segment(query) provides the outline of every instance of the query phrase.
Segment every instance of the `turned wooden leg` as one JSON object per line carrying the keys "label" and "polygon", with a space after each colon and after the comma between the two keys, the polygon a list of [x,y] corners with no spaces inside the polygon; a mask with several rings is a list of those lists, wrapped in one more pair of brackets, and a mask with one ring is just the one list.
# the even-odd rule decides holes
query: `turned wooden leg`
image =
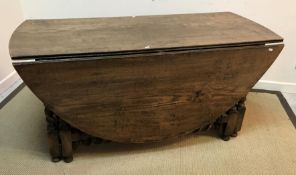
{"label": "turned wooden leg", "polygon": [[67,123],[61,119],[59,117],[46,107],[45,106],[45,110],[47,125],[47,131],[48,137],[49,151],[53,162],[57,162],[61,160],[62,159],[67,163],[72,162],[73,160],[73,147],[75,148],[76,147],[80,144],[85,144],[89,145],[92,143],[96,143],[98,144],[103,142],[109,142],[106,140],[104,140],[100,138],[93,137],[85,133],[84,133],[77,129],[73,128]]}
{"label": "turned wooden leg", "polygon": [[54,162],[56,162],[60,161],[62,157],[61,152],[61,147],[59,139],[58,130],[58,119],[51,111],[46,108],[45,109],[46,118],[47,124],[47,129],[48,139],[49,151],[51,156],[51,160]]}
{"label": "turned wooden leg", "polygon": [[243,121],[246,109],[245,104],[246,97],[242,98],[238,103],[237,106],[238,116],[237,123],[236,132],[237,132],[241,130],[241,128]]}
{"label": "turned wooden leg", "polygon": [[231,108],[228,112],[227,114],[228,116],[224,131],[222,134],[222,139],[226,141],[228,141],[229,140],[231,136],[236,136],[237,134],[237,132],[236,127],[237,129],[238,113],[236,105],[235,107]]}
{"label": "turned wooden leg", "polygon": [[244,102],[246,98],[244,97],[234,106],[224,114],[217,120],[216,125],[217,125],[219,134],[224,141],[228,141],[230,138],[231,137],[235,137],[237,136],[237,132],[240,131],[242,124],[246,108],[245,107]]}
{"label": "turned wooden leg", "polygon": [[47,108],[45,108],[46,119],[47,123],[47,129],[48,137],[49,151],[53,162],[57,162],[61,160],[62,158],[65,162],[69,163],[73,160],[72,139],[71,126],[66,123],[57,116],[51,111]]}
{"label": "turned wooden leg", "polygon": [[73,156],[72,141],[72,137],[71,128],[68,124],[63,121],[60,120],[60,126],[59,124],[60,130],[60,136],[62,151],[62,155],[65,162],[68,163],[72,161],[73,161]]}

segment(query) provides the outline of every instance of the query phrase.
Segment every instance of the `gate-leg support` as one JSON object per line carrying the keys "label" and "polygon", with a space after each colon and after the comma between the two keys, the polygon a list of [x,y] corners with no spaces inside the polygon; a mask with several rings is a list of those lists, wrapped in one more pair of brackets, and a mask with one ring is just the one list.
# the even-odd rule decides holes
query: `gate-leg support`
{"label": "gate-leg support", "polygon": [[217,120],[215,125],[217,126],[220,137],[224,140],[227,141],[231,138],[229,137],[236,137],[239,130],[240,132],[241,128],[245,112],[246,108],[244,103],[246,99],[245,97],[241,99],[240,98],[239,102],[224,114]]}
{"label": "gate-leg support", "polygon": [[61,120],[51,111],[47,108],[45,108],[46,119],[47,123],[47,131],[48,137],[49,151],[53,162],[57,162],[61,160],[62,158],[65,162],[69,163],[73,160],[72,141],[72,137],[71,128],[68,124]]}
{"label": "gate-leg support", "polygon": [[47,124],[47,128],[48,142],[50,155],[53,162],[57,162],[61,160],[62,159],[61,150],[61,146],[59,136],[59,128],[58,117],[51,112],[51,111],[46,108],[45,109],[46,118]]}

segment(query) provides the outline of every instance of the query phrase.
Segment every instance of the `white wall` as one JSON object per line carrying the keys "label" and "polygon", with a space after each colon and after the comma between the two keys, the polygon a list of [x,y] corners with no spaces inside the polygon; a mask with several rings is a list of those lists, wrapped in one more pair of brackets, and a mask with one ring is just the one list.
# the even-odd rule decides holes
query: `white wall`
{"label": "white wall", "polygon": [[296,92],[296,48],[294,49],[296,45],[296,2],[292,0],[220,0],[70,0],[21,0],[25,18],[71,18],[94,17],[117,16],[133,16],[142,15],[165,14],[192,13],[223,11],[231,11],[251,19],[268,27],[285,38],[286,47],[280,56],[257,85],[257,87],[261,88]]}
{"label": "white wall", "polygon": [[1,99],[2,94],[6,91],[15,83],[20,79],[16,72],[14,70],[11,63],[11,59],[9,55],[8,45],[10,37],[15,28],[23,21],[23,17],[20,4],[20,1],[16,0],[9,0],[3,1],[5,0],[0,0],[0,96],[0,102],[2,98]]}

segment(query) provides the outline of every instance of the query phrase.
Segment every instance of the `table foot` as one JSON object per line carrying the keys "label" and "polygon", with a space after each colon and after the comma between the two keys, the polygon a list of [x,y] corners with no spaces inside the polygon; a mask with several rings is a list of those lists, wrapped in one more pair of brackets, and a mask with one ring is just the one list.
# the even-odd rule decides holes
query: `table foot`
{"label": "table foot", "polygon": [[241,128],[245,112],[246,108],[244,103],[246,99],[245,97],[239,100],[238,103],[229,110],[218,119],[215,124],[217,129],[218,129],[218,133],[220,136],[224,141],[228,141],[230,138],[231,137],[236,137],[239,130],[240,132]]}

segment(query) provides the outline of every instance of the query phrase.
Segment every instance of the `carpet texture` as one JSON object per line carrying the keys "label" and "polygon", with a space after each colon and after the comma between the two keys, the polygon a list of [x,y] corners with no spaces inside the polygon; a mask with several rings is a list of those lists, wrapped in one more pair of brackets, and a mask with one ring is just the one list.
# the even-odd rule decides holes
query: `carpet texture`
{"label": "carpet texture", "polygon": [[33,174],[52,175],[64,174],[68,175],[91,175],[95,174],[102,175],[143,175],[158,174],[162,175],[207,174],[257,174],[276,175],[280,174],[291,175],[296,175],[296,134],[295,129],[284,110],[276,95],[265,93],[249,93],[246,103],[247,109],[242,129],[239,133],[238,137],[234,138],[227,142],[223,141],[215,136],[215,134],[194,134],[174,140],[169,141],[156,144],[123,144],[109,143],[87,147],[83,146],[79,147],[74,154],[74,161],[69,164],[63,162],[55,163],[51,163],[47,146],[45,117],[43,113],[43,105],[31,92],[28,88],[24,88],[21,92],[14,97],[7,105],[0,110],[0,174],[18,174],[29,175]]}

